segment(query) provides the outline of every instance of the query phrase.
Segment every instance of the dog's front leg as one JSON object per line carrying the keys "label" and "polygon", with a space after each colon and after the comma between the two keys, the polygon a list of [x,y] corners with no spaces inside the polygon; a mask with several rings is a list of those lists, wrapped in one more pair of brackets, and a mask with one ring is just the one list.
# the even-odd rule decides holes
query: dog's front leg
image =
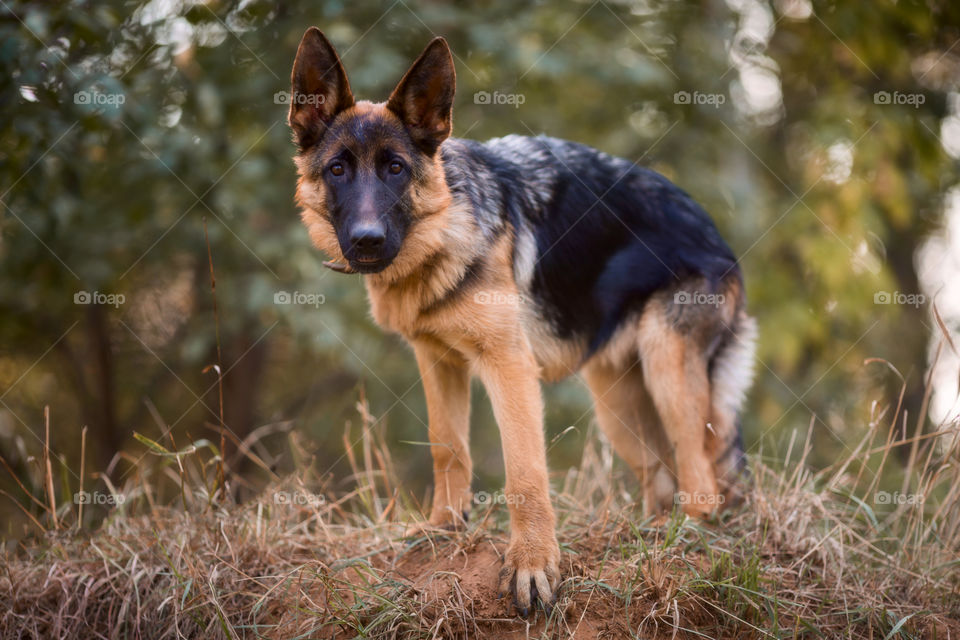
{"label": "dog's front leg", "polygon": [[458,354],[440,345],[424,341],[413,344],[427,401],[429,438],[433,460],[434,482],[433,502],[429,522],[434,527],[455,527],[466,519],[470,509],[472,465],[469,449],[470,378],[467,364]]}
{"label": "dog's front leg", "polygon": [[536,362],[526,340],[519,338],[505,341],[498,348],[485,350],[478,361],[478,370],[490,397],[500,432],[506,471],[505,499],[511,515],[511,536],[500,578],[500,592],[513,591],[519,610],[525,617],[538,597],[546,605],[552,604],[559,581],[559,548],[555,533],[555,515],[550,502],[543,423],[543,406]]}

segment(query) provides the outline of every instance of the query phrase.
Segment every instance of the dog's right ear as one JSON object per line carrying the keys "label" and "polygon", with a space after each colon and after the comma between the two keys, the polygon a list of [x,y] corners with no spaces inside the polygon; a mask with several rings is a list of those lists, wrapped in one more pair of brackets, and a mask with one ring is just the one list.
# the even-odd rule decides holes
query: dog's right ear
{"label": "dog's right ear", "polygon": [[319,29],[311,26],[304,34],[298,49],[291,76],[290,108],[288,122],[294,133],[298,148],[304,150],[317,143],[322,138],[333,119],[342,111],[354,105],[354,100],[344,68],[334,48]]}

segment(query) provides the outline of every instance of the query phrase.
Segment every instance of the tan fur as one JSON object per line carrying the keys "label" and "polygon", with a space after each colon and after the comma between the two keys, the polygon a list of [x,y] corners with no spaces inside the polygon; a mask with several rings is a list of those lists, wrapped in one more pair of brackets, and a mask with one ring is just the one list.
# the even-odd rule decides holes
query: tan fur
{"label": "tan fur", "polygon": [[672,447],[668,441],[652,399],[646,389],[642,368],[638,359],[627,369],[610,365],[601,359],[594,359],[583,368],[583,374],[593,397],[595,412],[599,426],[616,451],[634,472],[642,486],[645,512],[649,515],[671,510],[676,489],[676,482]]}
{"label": "tan fur", "polygon": [[[481,378],[490,396],[500,433],[506,471],[506,495],[513,525],[500,590],[534,582],[541,594],[553,594],[559,579],[559,550],[554,533],[555,517],[549,498],[540,379],[561,379],[581,369],[594,399],[598,423],[608,439],[641,480],[647,512],[670,510],[677,490],[684,510],[693,515],[706,514],[721,505],[720,491],[729,470],[718,463],[736,431],[734,398],[744,385],[735,379],[716,397],[708,373],[709,352],[738,317],[743,320],[741,287],[733,277],[721,287],[726,300],[715,308],[671,304],[674,291],[659,292],[633,317],[626,320],[601,351],[585,362],[586,342],[557,337],[532,301],[524,298],[532,277],[534,244],[528,230],[509,229],[488,246],[476,241],[482,234],[470,209],[450,195],[438,155],[412,186],[413,218],[397,256],[384,271],[364,277],[374,319],[387,330],[401,334],[413,345],[427,400],[435,492],[429,522],[434,526],[456,525],[470,508],[472,465],[469,449],[469,379],[474,373]],[[326,209],[323,182],[311,175],[311,166],[324,166],[323,158],[299,157],[297,198],[313,243],[336,261],[344,260]],[[339,116],[397,118],[382,104],[359,102]],[[530,589],[516,589],[519,605],[530,606]],[[728,359],[734,369],[747,350],[730,352]],[[460,287],[468,268],[473,270],[471,287]],[[694,292],[706,284],[693,281],[682,283]]]}
{"label": "tan fur", "polygon": [[[427,257],[435,254],[446,246],[445,242],[465,240],[472,229],[472,218],[462,215],[458,217],[450,208],[451,198],[444,179],[438,156],[429,168],[425,179],[414,184],[413,205],[416,220],[400,252],[388,269],[370,278],[380,283],[390,283],[410,277],[423,263]],[[333,261],[343,261],[343,256],[326,207],[324,183],[310,174],[311,166],[323,163],[324,158],[300,155],[295,158],[299,176],[296,193],[296,200],[302,211],[301,216],[314,245],[324,251]],[[384,103],[360,101],[338,116],[344,119],[367,116],[379,118],[402,127],[396,116],[386,108]],[[364,149],[353,151],[363,160],[369,161],[364,156]]]}
{"label": "tan fur", "polygon": [[650,304],[641,319],[639,333],[641,360],[648,391],[666,429],[666,434],[673,448],[680,498],[685,510],[693,516],[711,512],[717,505],[715,499],[718,494],[712,462],[707,456],[705,445],[710,407],[706,360],[699,350],[691,349],[686,338],[667,320],[664,308]]}
{"label": "tan fur", "polygon": [[422,313],[459,282],[468,266],[478,256],[479,248],[471,240],[478,231],[471,213],[459,205],[451,205],[427,218],[422,218],[413,224],[394,263],[382,272],[365,278],[373,317],[384,328],[411,338],[424,331]]}
{"label": "tan fur", "polygon": [[[436,526],[456,524],[460,514],[469,509],[472,466],[468,449],[469,373],[477,373],[487,388],[500,430],[506,469],[505,493],[511,514],[511,542],[507,553],[508,579],[525,585],[534,580],[545,594],[551,594],[559,580],[559,551],[554,532],[555,516],[550,502],[543,430],[543,407],[539,385],[540,369],[524,327],[524,303],[512,275],[512,235],[504,234],[486,254],[480,282],[469,291],[433,309],[433,305],[460,282],[467,267],[480,255],[475,239],[479,231],[470,212],[450,199],[440,166],[415,191],[417,215],[394,262],[383,272],[365,277],[373,317],[383,328],[403,335],[413,344],[427,399],[435,481],[430,523]],[[298,187],[298,200],[305,208],[303,217],[315,245],[337,260],[342,258],[332,225],[327,220],[321,185],[309,179],[306,166],[300,163],[301,177]],[[529,590],[517,592],[520,603],[529,606]]]}
{"label": "tan fur", "polygon": [[[711,346],[733,331],[736,317],[749,329],[753,321],[741,310],[743,295],[739,281],[732,278],[721,285],[722,302],[714,305],[676,305],[671,302],[678,291],[696,292],[704,290],[704,282],[688,281],[681,287],[654,295],[637,318],[624,322],[604,348],[589,361],[583,371],[595,400],[598,423],[622,458],[632,467],[643,485],[646,507],[655,511],[669,509],[674,490],[679,490],[677,500],[689,514],[701,515],[724,505],[736,483],[735,456],[724,457],[737,435],[736,410],[740,398],[719,398],[707,372]],[[746,343],[739,350],[743,358],[752,355],[753,333],[744,331]],[[718,386],[742,394],[750,379]],[[744,363],[732,362],[731,373],[738,374]]]}
{"label": "tan fur", "polygon": [[[545,595],[553,592],[559,580],[559,550],[554,533],[555,517],[550,500],[543,430],[543,407],[539,384],[540,372],[521,319],[524,304],[512,279],[510,264],[512,243],[510,236],[504,234],[487,257],[482,280],[473,290],[478,293],[462,295],[436,310],[427,310],[442,282],[456,283],[465,264],[460,258],[444,254],[423,268],[424,277],[393,280],[366,278],[375,319],[384,326],[407,336],[414,344],[427,393],[435,466],[435,497],[430,522],[435,525],[448,524],[469,493],[469,452],[466,446],[465,428],[448,429],[449,416],[468,410],[464,393],[438,393],[439,383],[423,352],[448,353],[478,374],[487,389],[499,427],[506,470],[505,494],[511,515],[511,541],[507,552],[504,591],[508,590],[511,579],[522,585],[534,580]],[[529,590],[518,590],[520,605],[529,606]],[[442,452],[448,449],[457,453],[453,458]],[[437,428],[433,428],[434,416],[440,416]]]}
{"label": "tan fur", "polygon": [[472,464],[469,451],[470,374],[468,363],[458,354],[439,342],[424,337],[413,343],[427,402],[429,431],[434,473],[434,494],[429,524],[440,526],[458,522],[471,508],[471,492]]}
{"label": "tan fur", "polygon": [[572,340],[559,338],[552,332],[543,318],[539,317],[535,309],[530,308],[523,316],[524,326],[541,370],[541,376],[543,380],[551,382],[558,381],[576,373],[580,367],[588,346],[584,340]]}
{"label": "tan fur", "polygon": [[[379,145],[357,140],[347,127],[331,127],[333,120],[361,125],[373,121],[386,143],[394,132],[404,132],[415,145],[400,144],[396,154],[423,152],[422,158],[396,158],[401,167],[414,167],[405,197],[410,203],[402,244],[385,269],[364,277],[374,319],[383,327],[404,336],[414,347],[427,401],[435,487],[430,523],[436,525],[455,524],[470,507],[472,466],[469,451],[469,379],[476,372],[486,386],[500,430],[506,469],[506,496],[511,515],[511,537],[500,579],[501,592],[512,591],[525,616],[537,593],[544,602],[552,602],[559,580],[559,548],[555,535],[555,517],[550,500],[543,426],[543,406],[539,384],[541,370],[526,328],[535,324],[536,312],[526,307],[514,278],[514,229],[509,229],[490,244],[475,241],[484,235],[468,205],[453,201],[436,147],[450,134],[455,73],[449,48],[441,38],[431,42],[400,82],[386,104],[355,102],[338,56],[320,31],[312,27],[304,34],[291,77],[294,95],[299,87],[325,97],[320,107],[291,106],[290,123],[302,152],[296,159],[299,177],[296,196],[312,242],[338,264],[345,261],[327,206],[327,193],[320,172],[337,164],[336,153],[350,152],[352,164],[369,174],[376,165]],[[532,237],[522,238],[524,287],[532,273],[535,248]],[[314,147],[318,135],[340,137]],[[542,345],[549,337],[531,331]]]}

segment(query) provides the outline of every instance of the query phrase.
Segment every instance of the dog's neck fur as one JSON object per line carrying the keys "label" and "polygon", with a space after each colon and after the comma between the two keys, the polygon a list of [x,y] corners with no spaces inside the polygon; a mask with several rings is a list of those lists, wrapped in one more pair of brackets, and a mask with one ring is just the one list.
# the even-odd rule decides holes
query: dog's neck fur
{"label": "dog's neck fur", "polygon": [[458,286],[465,276],[469,267],[481,254],[484,248],[478,240],[482,236],[468,199],[461,194],[453,194],[445,185],[442,192],[430,196],[440,207],[430,214],[420,216],[413,223],[399,255],[387,269],[380,273],[364,276],[374,318],[381,326],[408,336],[412,333],[418,317],[432,305]]}

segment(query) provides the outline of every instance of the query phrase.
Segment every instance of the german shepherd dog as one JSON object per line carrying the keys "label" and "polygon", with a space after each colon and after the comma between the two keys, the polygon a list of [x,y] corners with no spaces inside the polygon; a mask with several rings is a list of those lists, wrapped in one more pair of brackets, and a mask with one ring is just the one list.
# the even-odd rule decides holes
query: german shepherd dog
{"label": "german shepherd dog", "polygon": [[501,437],[512,531],[498,585],[502,594],[512,590],[518,610],[526,616],[534,603],[552,604],[560,578],[559,552],[549,491],[540,384],[580,372],[593,396],[598,426],[639,479],[646,511],[663,512],[678,504],[690,515],[704,516],[734,496],[743,459],[737,415],[751,381],[756,324],[747,314],[740,267],[707,214],[687,195],[661,175],[580,144],[546,137],[507,136],[482,143],[450,137],[456,74],[450,50],[442,37],[429,43],[384,104],[355,100],[338,54],[318,28],[310,28],[301,40],[293,68],[289,121],[298,150],[297,202],[313,243],[331,258],[324,264],[340,272],[363,274],[375,322],[412,344],[426,396],[434,476],[433,502],[428,527],[456,527],[470,509],[472,468],[468,432],[470,378],[476,374],[488,390]]}

